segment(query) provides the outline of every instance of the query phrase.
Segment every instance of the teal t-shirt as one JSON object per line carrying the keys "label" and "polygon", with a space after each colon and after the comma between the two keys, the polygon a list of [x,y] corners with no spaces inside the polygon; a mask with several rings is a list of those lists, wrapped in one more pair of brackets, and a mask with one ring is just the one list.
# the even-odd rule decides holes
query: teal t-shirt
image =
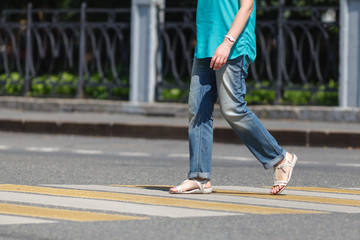
{"label": "teal t-shirt", "polygon": [[[211,57],[214,55],[217,48],[223,41],[225,36],[230,28],[240,7],[240,0],[198,0],[196,21],[197,31],[197,42],[195,52],[195,58],[206,58]],[[256,12],[256,0],[254,0],[254,5],[252,13],[243,31],[236,41],[229,56],[229,59],[233,59],[242,55],[244,56],[248,56],[252,63],[255,61],[256,55],[256,38],[255,34]]]}

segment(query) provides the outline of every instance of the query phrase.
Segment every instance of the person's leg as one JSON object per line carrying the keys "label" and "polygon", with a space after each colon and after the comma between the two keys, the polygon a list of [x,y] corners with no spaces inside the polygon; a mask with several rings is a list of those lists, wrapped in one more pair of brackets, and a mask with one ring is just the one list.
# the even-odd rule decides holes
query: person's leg
{"label": "person's leg", "polygon": [[216,72],[217,84],[220,107],[222,113],[224,117],[231,126],[235,132],[254,155],[263,165],[267,169],[272,167],[284,158],[285,154],[285,150],[278,145],[276,141],[266,129],[260,121],[255,115],[247,106],[247,102],[245,101],[246,89],[245,79],[247,74],[245,69],[248,65],[248,60],[244,65],[243,60],[245,58],[241,57],[227,62],[226,65]]}
{"label": "person's leg", "polygon": [[[210,59],[196,59],[194,60],[189,97],[189,126],[188,130],[189,138],[190,168],[188,175],[188,179],[195,179],[206,183],[205,189],[211,186],[209,181],[211,178],[211,162],[213,139],[213,113],[214,105],[217,99],[217,94],[215,72],[210,67]],[[187,181],[181,185],[183,192],[189,189],[198,188],[198,185],[193,181]],[[171,188],[169,192],[177,192],[177,188]]]}
{"label": "person's leg", "polygon": [[[278,145],[277,141],[273,137],[267,130],[253,112],[248,108],[245,100],[246,90],[246,86],[245,79],[247,75],[247,68],[249,64],[248,59],[242,57],[229,61],[221,69],[216,72],[217,86],[221,111],[224,117],[231,126],[235,132],[257,159],[261,162],[266,169],[268,169],[283,162],[286,155],[286,151]],[[276,188],[276,192],[280,189]]]}

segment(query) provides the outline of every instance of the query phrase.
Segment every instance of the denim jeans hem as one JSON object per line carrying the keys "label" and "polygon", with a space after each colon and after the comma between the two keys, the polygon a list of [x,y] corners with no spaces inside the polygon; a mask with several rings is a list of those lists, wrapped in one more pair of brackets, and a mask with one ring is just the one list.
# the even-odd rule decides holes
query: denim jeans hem
{"label": "denim jeans hem", "polygon": [[210,180],[211,178],[211,173],[207,172],[190,172],[188,175],[188,179],[201,178]]}
{"label": "denim jeans hem", "polygon": [[278,156],[269,162],[264,165],[264,167],[265,169],[269,169],[276,165],[279,162],[286,156],[286,150],[284,149],[282,153]]}

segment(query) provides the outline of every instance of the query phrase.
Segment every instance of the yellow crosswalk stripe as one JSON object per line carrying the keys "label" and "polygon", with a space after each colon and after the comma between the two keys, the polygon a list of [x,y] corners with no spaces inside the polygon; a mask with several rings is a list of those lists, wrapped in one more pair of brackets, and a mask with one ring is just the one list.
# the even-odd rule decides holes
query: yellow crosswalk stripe
{"label": "yellow crosswalk stripe", "polygon": [[3,184],[5,185],[0,185],[0,191],[7,191],[31,193],[43,194],[61,196],[78,197],[82,198],[103,199],[137,203],[169,206],[190,208],[212,210],[234,212],[258,214],[306,214],[323,213],[325,212],[317,211],[303,210],[284,208],[270,207],[239,204],[204,201],[195,200],[160,197],[140,195],[109,192],[104,192],[81,190],[66,189],[45,187],[30,186]]}
{"label": "yellow crosswalk stripe", "polygon": [[360,201],[358,200],[341,199],[322,197],[303,196],[289,195],[274,195],[252,192],[241,191],[223,190],[214,190],[213,193],[218,194],[232,195],[235,196],[249,197],[270,199],[283,200],[297,201],[306,202],[318,203],[329,204],[341,205],[352,206],[360,206]]}
{"label": "yellow crosswalk stripe", "polygon": [[[263,193],[245,191],[231,190],[214,189],[212,194],[219,194],[236,196],[243,197],[250,197],[266,199],[286,200],[293,201],[310,202],[314,203],[333,204],[337,205],[356,206],[360,206],[360,201],[358,200],[345,199],[325,197],[308,196],[286,195],[283,194],[279,195],[274,195]],[[121,185],[125,187],[150,188],[167,188],[170,186],[153,186],[147,185],[149,186],[133,185]],[[345,190],[346,193],[355,192],[357,191],[349,191],[345,189],[331,189],[326,188],[330,193],[330,189],[335,191],[331,192],[332,193],[339,193],[339,190]],[[290,189],[294,189],[298,187],[294,187]],[[319,188],[311,188],[314,190]],[[320,189],[324,190],[324,188]]]}
{"label": "yellow crosswalk stripe", "polygon": [[359,195],[360,193],[360,191],[358,190],[340,189],[332,188],[328,188],[310,187],[287,187],[287,189],[295,190],[308,191],[322,192],[333,193],[351,194],[354,194]]}
{"label": "yellow crosswalk stripe", "polygon": [[0,214],[17,215],[34,217],[54,219],[73,221],[109,221],[132,220],[143,220],[149,218],[123,215],[111,214],[93,212],[72,210],[62,209],[57,209],[41,207],[22,205],[14,204],[0,203]]}

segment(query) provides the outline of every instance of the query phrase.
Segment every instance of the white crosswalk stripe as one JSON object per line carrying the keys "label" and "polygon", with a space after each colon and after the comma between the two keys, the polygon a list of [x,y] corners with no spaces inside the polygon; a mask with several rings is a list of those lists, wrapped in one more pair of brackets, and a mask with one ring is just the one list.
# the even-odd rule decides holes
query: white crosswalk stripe
{"label": "white crosswalk stripe", "polygon": [[4,225],[23,224],[30,224],[49,223],[54,223],[57,221],[53,221],[40,219],[25,217],[14,216],[6,215],[0,215],[0,225]]}
{"label": "white crosswalk stripe", "polygon": [[[296,191],[287,189],[286,192],[287,195],[308,196],[316,197],[333,198],[343,199],[358,200],[360,201],[360,195],[332,193],[316,192]],[[230,190],[238,191],[251,192],[261,193],[266,194],[268,193],[268,189],[264,188],[247,187],[235,186],[218,186],[219,189]],[[360,189],[351,189],[354,190],[360,190]]]}
{"label": "white crosswalk stripe", "polygon": [[56,206],[61,207],[91,210],[109,211],[132,214],[140,214],[153,216],[177,218],[192,217],[220,216],[233,215],[237,214],[227,212],[207,211],[201,210],[185,209],[174,207],[160,206],[146,205],[142,205],[135,203],[119,202],[104,200],[85,199],[69,197],[43,196],[36,194],[6,192],[1,194],[1,200],[21,203],[34,204],[38,204],[50,206]]}
{"label": "white crosswalk stripe", "polygon": [[[216,194],[206,195],[206,199],[203,195],[193,194],[189,195],[183,194],[185,195],[170,195],[171,196],[179,198],[197,200],[204,200],[220,202],[248,204],[275,207],[282,207],[298,209],[304,209],[318,211],[338,212],[345,213],[360,213],[360,207],[345,206],[319,203],[307,203],[295,201],[267,199],[261,199],[249,197],[220,195]],[[161,190],[145,189],[125,187],[86,185],[48,185],[51,186],[57,186],[65,188],[83,189],[101,191],[110,191],[122,193],[139,194],[166,197],[170,197],[168,193]],[[235,188],[248,191],[268,194],[268,190],[261,188],[251,188]],[[305,196],[316,196],[329,197],[334,195],[332,194],[306,193]],[[359,200],[359,206],[360,204],[359,195],[356,195],[349,199]],[[225,189],[228,187],[216,187],[215,185],[214,189]],[[292,191],[294,195],[301,191]],[[340,198],[340,194],[336,194],[337,198]],[[230,190],[235,189],[231,187],[227,189]],[[345,194],[345,198],[349,198],[349,196]]]}
{"label": "white crosswalk stripe", "polygon": [[[138,220],[150,217],[185,218],[227,216],[240,216],[246,214],[304,214],[337,213],[360,214],[360,191],[356,189],[292,188],[288,188],[282,196],[273,196],[269,194],[267,188],[244,187],[238,186],[214,186],[214,193],[205,195],[199,194],[168,194],[168,186],[114,186],[92,185],[54,185],[28,186],[4,184],[0,184],[0,225],[23,224],[34,224],[55,223],[59,221],[66,221],[67,217],[56,217],[60,214],[66,215],[69,210],[81,213],[102,215],[88,221],[113,221],[112,215],[115,220],[128,220],[133,219]],[[35,208],[32,214],[18,210],[16,206],[21,206],[27,210]],[[58,215],[52,216],[52,209],[56,209]]]}

